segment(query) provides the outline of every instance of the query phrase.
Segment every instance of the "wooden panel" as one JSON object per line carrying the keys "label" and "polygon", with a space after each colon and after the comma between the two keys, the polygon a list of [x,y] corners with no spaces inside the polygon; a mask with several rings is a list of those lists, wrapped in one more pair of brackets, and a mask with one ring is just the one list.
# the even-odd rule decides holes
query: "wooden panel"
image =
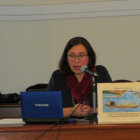
{"label": "wooden panel", "polygon": [[8,125],[4,125],[0,127],[0,136],[1,140],[24,140],[22,139],[30,140],[34,140],[38,137],[42,135],[43,136],[39,139],[42,140],[53,140],[59,137],[59,140],[92,140],[90,139],[99,140],[107,139],[116,140],[139,140],[140,136],[140,124],[131,124],[111,125],[94,125],[90,123],[84,123],[78,122],[80,123],[72,124],[65,124],[61,126],[59,125],[40,125],[42,124],[34,125],[28,125],[30,124],[22,125],[11,125],[13,126]]}

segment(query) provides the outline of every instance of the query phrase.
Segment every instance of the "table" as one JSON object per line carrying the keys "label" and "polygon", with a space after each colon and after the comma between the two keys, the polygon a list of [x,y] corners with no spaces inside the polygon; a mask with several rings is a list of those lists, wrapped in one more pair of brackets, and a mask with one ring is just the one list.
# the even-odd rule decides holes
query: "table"
{"label": "table", "polygon": [[58,137],[58,140],[139,140],[140,138],[140,124],[117,124],[103,125],[95,124],[95,125],[89,122],[78,122],[76,123],[70,123],[61,125],[59,124],[57,125],[53,124],[47,125],[49,124],[18,124],[4,125],[0,125],[0,140],[38,140],[38,137],[41,135],[43,136],[39,138],[39,140],[57,140]]}
{"label": "table", "polygon": [[[54,124],[22,124],[24,123],[18,124],[10,124],[4,125],[6,124],[0,124],[0,140],[140,140],[140,124],[112,124],[108,125],[94,124],[92,122],[88,121],[79,121],[75,123],[73,123],[73,122],[61,125],[59,123],[58,125]],[[19,104],[1,104],[0,107],[0,119],[3,118],[20,118],[21,116],[21,105]],[[42,137],[38,137],[42,135]]]}

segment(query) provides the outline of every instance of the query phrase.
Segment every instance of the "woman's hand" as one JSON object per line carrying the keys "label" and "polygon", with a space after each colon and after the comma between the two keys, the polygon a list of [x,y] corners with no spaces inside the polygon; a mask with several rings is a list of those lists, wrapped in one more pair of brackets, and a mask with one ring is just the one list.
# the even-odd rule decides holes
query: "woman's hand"
{"label": "woman's hand", "polygon": [[70,115],[77,117],[81,117],[88,116],[92,114],[92,110],[90,106],[88,105],[87,105],[79,104],[81,105],[77,104],[73,107],[73,113]]}
{"label": "woman's hand", "polygon": [[67,108],[63,108],[63,111],[64,117],[72,117],[70,116],[79,117],[83,117],[91,115],[93,113],[93,109],[88,105],[79,104],[81,105],[77,104],[73,107]]}

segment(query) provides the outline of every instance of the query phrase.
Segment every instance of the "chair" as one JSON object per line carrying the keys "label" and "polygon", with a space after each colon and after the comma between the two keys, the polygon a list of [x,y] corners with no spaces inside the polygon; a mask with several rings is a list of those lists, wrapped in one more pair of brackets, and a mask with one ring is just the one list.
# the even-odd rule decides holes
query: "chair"
{"label": "chair", "polygon": [[132,81],[124,79],[117,79],[119,80],[114,80],[113,83],[123,83],[128,82],[132,82]]}
{"label": "chair", "polygon": [[31,86],[26,89],[26,91],[46,91],[48,84],[44,83],[39,83],[41,84],[36,84]]}

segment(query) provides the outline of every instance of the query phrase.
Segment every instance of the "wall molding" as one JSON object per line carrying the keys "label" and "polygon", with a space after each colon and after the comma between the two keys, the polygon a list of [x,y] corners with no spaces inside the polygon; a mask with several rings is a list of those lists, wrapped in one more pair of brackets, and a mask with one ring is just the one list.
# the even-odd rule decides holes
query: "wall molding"
{"label": "wall molding", "polygon": [[100,17],[119,16],[127,16],[140,15],[140,0],[122,0],[120,1],[116,1],[96,2],[79,3],[67,4],[60,4],[48,5],[28,6],[0,6],[0,21],[6,21],[25,20],[43,20],[62,19],[81,18],[91,18]]}

